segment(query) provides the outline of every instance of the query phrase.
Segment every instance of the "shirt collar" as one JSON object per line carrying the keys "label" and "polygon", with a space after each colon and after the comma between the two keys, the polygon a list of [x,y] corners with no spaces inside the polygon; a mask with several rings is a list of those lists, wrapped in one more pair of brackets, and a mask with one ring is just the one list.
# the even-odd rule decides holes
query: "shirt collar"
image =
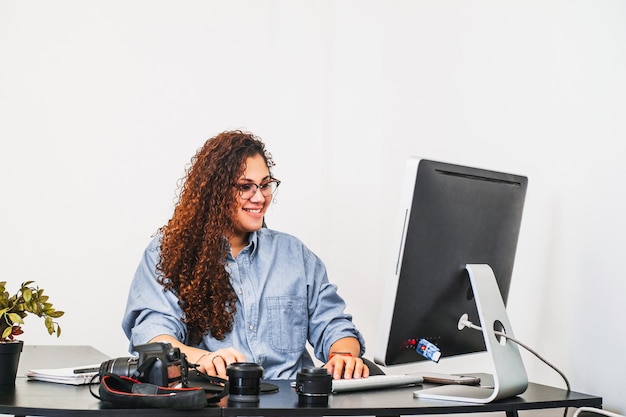
{"label": "shirt collar", "polygon": [[251,258],[254,258],[258,244],[258,233],[259,232],[255,231],[250,233],[249,238],[249,242],[248,246],[250,251],[250,254]]}
{"label": "shirt collar", "polygon": [[[248,244],[243,248],[242,252],[246,251],[251,255],[249,255],[251,259],[255,259],[254,258],[256,254],[258,242],[258,233],[259,232],[255,231],[250,233],[248,237]],[[225,237],[224,239],[226,244],[229,246],[228,241]],[[229,255],[230,258],[233,255]]]}

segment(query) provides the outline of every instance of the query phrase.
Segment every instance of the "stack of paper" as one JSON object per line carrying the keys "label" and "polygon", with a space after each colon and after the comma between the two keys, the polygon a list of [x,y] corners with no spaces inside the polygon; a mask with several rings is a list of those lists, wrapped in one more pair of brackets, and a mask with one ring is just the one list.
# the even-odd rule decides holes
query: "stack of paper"
{"label": "stack of paper", "polygon": [[93,364],[84,366],[68,368],[38,369],[26,371],[26,375],[29,380],[34,380],[57,383],[75,385],[80,385],[98,382],[98,378],[94,378],[98,373],[100,364]]}

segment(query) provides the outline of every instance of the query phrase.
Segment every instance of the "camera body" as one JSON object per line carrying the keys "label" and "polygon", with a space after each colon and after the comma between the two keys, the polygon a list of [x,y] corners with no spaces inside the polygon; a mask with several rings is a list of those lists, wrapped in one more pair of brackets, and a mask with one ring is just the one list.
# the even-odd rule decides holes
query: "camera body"
{"label": "camera body", "polygon": [[134,347],[139,356],[115,358],[104,362],[100,365],[99,373],[100,377],[108,373],[134,378],[142,382],[148,383],[163,387],[188,387],[188,363],[184,354],[176,347],[172,347],[170,343],[157,342],[136,346]]}

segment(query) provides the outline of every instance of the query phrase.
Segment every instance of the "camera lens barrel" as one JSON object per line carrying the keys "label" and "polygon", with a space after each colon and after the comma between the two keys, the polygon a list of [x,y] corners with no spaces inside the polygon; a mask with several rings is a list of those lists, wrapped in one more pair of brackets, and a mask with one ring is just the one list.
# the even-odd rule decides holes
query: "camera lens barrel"
{"label": "camera lens barrel", "polygon": [[332,391],[332,375],[329,374],[326,368],[321,368],[305,367],[296,375],[296,391],[299,397],[299,404],[307,406],[324,406],[328,404],[328,399],[329,395]]}
{"label": "camera lens barrel", "polygon": [[264,371],[262,366],[255,363],[245,362],[237,362],[229,365],[226,370],[229,381],[229,401],[234,402],[259,402],[260,382]]}
{"label": "camera lens barrel", "polygon": [[130,377],[137,370],[138,364],[138,359],[135,357],[122,357],[108,360],[101,363],[99,372],[100,376],[102,376],[109,373],[122,376],[126,376]]}

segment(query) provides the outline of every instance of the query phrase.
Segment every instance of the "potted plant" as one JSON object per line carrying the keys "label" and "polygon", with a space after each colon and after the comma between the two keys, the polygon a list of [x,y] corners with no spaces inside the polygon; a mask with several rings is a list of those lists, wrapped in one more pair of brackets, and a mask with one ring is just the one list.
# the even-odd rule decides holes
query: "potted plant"
{"label": "potted plant", "polygon": [[27,315],[33,314],[39,317],[44,317],[44,323],[50,336],[55,333],[59,337],[61,333],[61,329],[55,319],[63,316],[64,312],[56,310],[50,302],[48,296],[44,294],[44,290],[33,285],[34,281],[23,282],[17,292],[12,295],[6,290],[6,281],[0,281],[0,385],[14,384],[20,355],[22,350],[23,342],[14,338],[23,334],[22,326]]}

